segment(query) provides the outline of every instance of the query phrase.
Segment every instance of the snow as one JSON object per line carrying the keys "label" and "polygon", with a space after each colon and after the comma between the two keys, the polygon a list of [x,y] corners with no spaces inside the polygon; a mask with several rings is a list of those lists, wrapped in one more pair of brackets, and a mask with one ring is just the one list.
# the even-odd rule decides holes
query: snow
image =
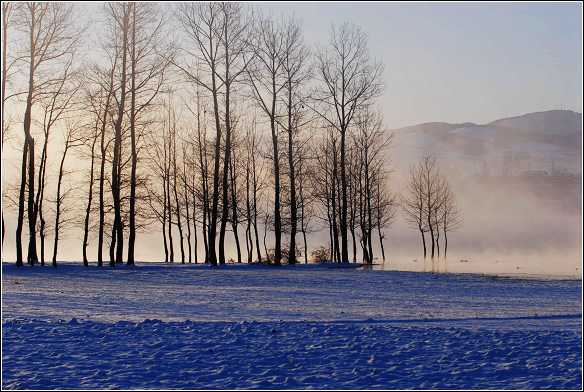
{"label": "snow", "polygon": [[3,264],[2,297],[3,348],[2,387],[6,389],[165,388],[217,389],[230,388],[344,389],[381,388],[582,388],[581,280],[502,279],[491,276],[335,269],[312,266],[277,267],[230,265],[218,269],[202,265],[144,265],[111,269],[64,264],[56,268],[18,268]]}
{"label": "snow", "polygon": [[497,136],[500,131],[495,127],[480,125],[472,125],[456,128],[449,132],[451,135],[455,135],[463,137],[468,137],[482,140],[492,142]]}

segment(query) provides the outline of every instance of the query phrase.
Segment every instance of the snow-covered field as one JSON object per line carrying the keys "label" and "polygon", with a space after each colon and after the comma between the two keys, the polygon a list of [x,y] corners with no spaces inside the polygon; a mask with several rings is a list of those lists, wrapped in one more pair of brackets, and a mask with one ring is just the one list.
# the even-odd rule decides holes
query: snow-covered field
{"label": "snow-covered field", "polygon": [[206,266],[149,264],[133,268],[101,269],[70,264],[54,268],[19,268],[3,264],[2,313],[2,387],[7,389],[38,388],[285,388],[582,388],[581,280],[513,279],[486,276],[335,269],[316,266],[270,267],[229,265],[215,270]]}

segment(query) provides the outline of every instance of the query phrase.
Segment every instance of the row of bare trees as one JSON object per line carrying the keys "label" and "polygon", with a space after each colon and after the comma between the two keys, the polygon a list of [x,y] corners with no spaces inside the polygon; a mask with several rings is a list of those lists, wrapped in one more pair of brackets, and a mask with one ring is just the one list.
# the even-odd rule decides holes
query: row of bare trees
{"label": "row of bare trees", "polygon": [[[378,243],[385,261],[384,231],[395,219],[398,200],[390,185],[389,148],[392,140],[374,103],[382,93],[382,65],[369,57],[366,34],[357,26],[348,23],[332,28],[329,43],[312,51],[305,42],[299,22],[293,18],[270,19],[239,3],[180,3],[168,13],[157,3],[105,3],[100,16],[100,40],[86,54],[82,49],[86,30],[77,23],[74,4],[33,2],[24,4],[3,3],[3,137],[10,126],[4,102],[14,102],[14,108],[24,108],[22,159],[14,204],[18,213],[16,233],[17,265],[23,265],[22,241],[25,216],[28,220],[28,263],[37,263],[37,231],[40,237],[40,263],[45,263],[45,238],[51,229],[54,238],[53,265],[57,264],[59,239],[70,226],[83,227],[83,263],[88,266],[90,240],[95,237],[97,265],[102,266],[108,244],[110,265],[135,263],[137,233],[160,225],[166,262],[199,262],[199,238],[203,238],[205,264],[226,263],[227,233],[231,232],[238,260],[296,263],[302,254],[308,263],[308,234],[325,229],[329,231],[328,259],[340,262],[357,261],[358,252],[366,264],[374,262],[374,241]],[[434,194],[446,194],[444,180],[425,202],[431,202],[420,226],[422,236],[430,230],[433,244],[456,225],[443,223],[447,203],[434,200]],[[55,144],[59,153],[58,170],[51,172],[50,159]],[[47,225],[46,201],[51,201],[54,223]],[[46,192],[48,184],[56,184],[55,198]],[[268,246],[267,231],[273,231],[274,247]],[[42,146],[38,162],[34,146]]]}
{"label": "row of bare trees", "polygon": [[[6,141],[5,136],[10,126],[5,120],[8,116],[6,109],[7,100],[17,97],[26,97],[23,102],[23,139],[20,183],[18,189],[18,212],[16,232],[16,249],[17,265],[23,265],[22,236],[25,214],[28,218],[28,230],[29,236],[27,260],[31,265],[39,261],[37,246],[37,228],[40,219],[41,260],[44,264],[45,219],[43,213],[43,205],[46,177],[46,162],[48,154],[48,140],[56,124],[67,119],[69,113],[75,106],[73,98],[79,87],[79,81],[75,72],[72,68],[73,59],[77,50],[79,33],[73,22],[72,6],[43,3],[33,3],[17,4],[3,3],[3,48],[2,115],[3,119],[2,142]],[[58,229],[62,223],[60,213],[61,203],[66,194],[59,187],[56,198],[57,209],[55,226],[54,254],[58,245]],[[65,149],[60,160],[64,161],[68,149],[77,142],[76,137],[72,134],[65,137]],[[17,91],[8,91],[9,82],[18,77],[22,78],[22,88]],[[36,143],[32,127],[42,128],[41,143]],[[40,163],[37,159],[37,146],[42,146]],[[58,182],[62,181],[64,173],[60,168]],[[15,44],[9,47],[9,41]],[[37,118],[32,117],[39,112]],[[18,36],[17,40],[11,37]],[[16,68],[20,70],[17,75]]]}
{"label": "row of bare trees", "polygon": [[[434,258],[440,258],[440,238],[443,237],[443,257],[447,258],[448,244],[448,233],[458,228],[462,222],[460,212],[457,207],[454,194],[446,177],[441,172],[435,157],[425,156],[422,161],[412,167],[410,171],[406,193],[402,201],[402,206],[407,220],[413,228],[419,231],[421,237],[424,257],[425,260],[428,252],[426,248],[430,247],[430,257],[432,261],[432,269],[434,269]],[[429,233],[429,245],[426,239],[426,233]]]}

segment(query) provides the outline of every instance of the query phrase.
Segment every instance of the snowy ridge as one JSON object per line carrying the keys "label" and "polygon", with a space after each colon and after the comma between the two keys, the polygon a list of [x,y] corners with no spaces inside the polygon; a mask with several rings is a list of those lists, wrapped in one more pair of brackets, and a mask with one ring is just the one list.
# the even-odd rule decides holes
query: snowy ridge
{"label": "snowy ridge", "polygon": [[434,122],[420,124],[393,130],[396,136],[396,144],[400,147],[393,150],[395,156],[393,161],[406,169],[422,156],[431,153],[438,156],[441,160],[473,174],[477,169],[472,164],[477,160],[484,161],[498,172],[505,155],[525,160],[522,170],[526,170],[528,160],[530,166],[548,168],[553,160],[558,166],[576,174],[581,174],[580,162],[582,141],[582,114],[566,110],[550,110],[496,120],[486,124],[464,123],[457,124]]}

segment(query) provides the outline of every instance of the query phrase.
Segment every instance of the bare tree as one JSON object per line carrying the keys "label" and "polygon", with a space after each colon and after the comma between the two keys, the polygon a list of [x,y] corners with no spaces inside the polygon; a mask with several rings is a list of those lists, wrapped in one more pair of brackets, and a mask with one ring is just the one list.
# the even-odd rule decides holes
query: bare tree
{"label": "bare tree", "polygon": [[67,115],[75,106],[73,100],[79,89],[79,82],[72,80],[74,76],[71,70],[72,63],[70,60],[65,66],[60,80],[50,90],[45,92],[39,101],[43,111],[43,117],[42,126],[44,138],[38,174],[38,187],[34,207],[38,214],[40,223],[39,227],[40,245],[40,262],[44,267],[45,261],[45,255],[46,223],[43,206],[45,197],[46,177],[47,162],[49,153],[48,148],[51,131],[58,122],[64,119]]}
{"label": "bare tree", "polygon": [[166,227],[168,218],[166,189],[167,175],[167,170],[166,147],[167,143],[166,132],[163,131],[163,135],[151,135],[153,139],[150,150],[151,157],[150,162],[152,167],[152,171],[156,179],[161,181],[157,184],[161,187],[151,186],[149,192],[148,202],[152,212],[161,224],[162,228],[163,241],[165,256],[165,263],[169,262],[169,252]]}
{"label": "bare tree", "polygon": [[89,98],[93,113],[95,113],[91,127],[91,133],[87,140],[90,150],[90,165],[87,204],[86,206],[84,222],[84,230],[82,250],[83,252],[83,262],[84,266],[88,266],[87,248],[88,246],[90,223],[90,218],[93,200],[95,176],[95,166],[97,142],[100,136],[100,123],[101,121],[100,116],[99,103],[95,103],[95,97],[91,96]]}
{"label": "bare tree", "polygon": [[[196,139],[193,145],[197,145],[198,170],[201,178],[199,192],[194,193],[198,193],[201,206],[201,222],[202,226],[205,255],[204,259],[205,263],[209,262],[209,248],[207,235],[210,210],[209,205],[209,179],[208,144],[206,132],[206,111],[201,104],[201,97],[197,88],[196,99],[196,120],[197,126]],[[194,217],[193,219],[195,223],[196,219],[195,211],[193,211]]]}
{"label": "bare tree", "polygon": [[331,252],[329,259],[340,263],[339,230],[339,221],[338,217],[339,203],[339,183],[338,162],[339,148],[338,135],[329,127],[327,127],[326,136],[322,138],[316,150],[317,162],[319,169],[313,171],[312,185],[313,191],[313,197],[318,200],[322,209],[321,218],[328,224],[329,240],[330,244],[329,248]]}
{"label": "bare tree", "polygon": [[[131,23],[129,36],[130,90],[129,122],[131,143],[131,165],[129,211],[129,230],[127,264],[132,266],[135,261],[134,253],[136,233],[136,194],[138,162],[138,129],[140,117],[145,115],[160,91],[165,80],[165,72],[169,61],[158,53],[161,45],[162,27],[164,21],[160,16],[160,11],[153,4],[145,3],[130,3]],[[166,55],[172,57],[172,53]]]}
{"label": "bare tree", "polygon": [[[16,64],[18,58],[9,57],[9,49],[8,45],[12,35],[10,34],[14,23],[14,16],[15,4],[11,2],[3,2],[2,5],[2,140],[2,149],[6,141],[6,136],[8,129],[7,113],[5,111],[5,104],[10,98],[15,96],[15,94],[9,94],[7,89],[9,80],[14,73],[13,68]],[[3,239],[4,237],[4,228],[3,230]]]}
{"label": "bare tree", "polygon": [[444,259],[447,259],[448,241],[448,233],[457,229],[462,225],[462,220],[461,213],[457,206],[455,196],[448,182],[445,182],[445,188],[442,197],[443,197],[442,208],[440,212],[438,230],[442,230],[444,237]]}
{"label": "bare tree", "polygon": [[229,167],[231,160],[230,156],[232,148],[232,114],[231,110],[232,95],[237,84],[246,70],[247,66],[246,55],[248,51],[248,39],[250,20],[247,16],[242,5],[234,2],[226,2],[220,4],[223,21],[220,39],[223,48],[224,72],[217,75],[224,87],[224,109],[225,143],[223,163],[222,200],[222,208],[219,245],[219,263],[225,263],[225,234],[229,211],[228,191],[229,187]]}
{"label": "bare tree", "polygon": [[185,210],[185,217],[186,221],[187,233],[186,240],[188,248],[188,259],[189,263],[192,263],[191,229],[190,220],[191,222],[190,208],[191,204],[189,195],[195,190],[190,189],[190,184],[192,179],[191,175],[192,169],[187,156],[186,142],[182,142],[182,173],[181,180],[183,184],[183,197]]}
{"label": "bare tree", "polygon": [[22,247],[21,242],[24,210],[25,187],[28,183],[28,208],[29,238],[28,261],[33,265],[38,259],[36,245],[36,225],[37,213],[34,200],[35,196],[35,158],[34,139],[31,132],[32,110],[35,103],[47,88],[55,83],[52,76],[51,67],[56,63],[70,58],[74,51],[75,45],[80,34],[72,30],[72,6],[64,3],[42,3],[30,2],[19,8],[19,15],[18,26],[27,37],[23,58],[28,65],[28,78],[23,126],[25,135],[21,169],[21,178],[16,236],[17,260],[17,265],[22,265]]}
{"label": "bare tree", "polygon": [[172,146],[172,110],[171,95],[169,94],[168,100],[164,102],[163,109],[166,113],[161,113],[160,125],[161,133],[152,133],[148,135],[150,142],[150,163],[151,171],[157,180],[149,189],[150,193],[148,198],[149,204],[155,216],[160,222],[162,226],[163,241],[165,254],[165,262],[174,262],[174,247],[172,233],[173,220],[172,219],[173,211],[171,203],[170,189],[172,168],[172,159],[173,155]]}
{"label": "bare tree", "polygon": [[431,244],[431,260],[433,261],[435,256],[436,242],[436,230],[439,230],[436,226],[436,221],[434,217],[440,209],[443,202],[442,193],[442,180],[437,163],[436,158],[431,156],[427,156],[422,159],[421,166],[422,182],[425,204],[425,214],[427,226],[430,232]]}
{"label": "bare tree", "polygon": [[419,231],[422,241],[424,260],[427,256],[427,250],[425,234],[428,231],[427,222],[425,218],[425,203],[423,182],[421,165],[417,164],[410,168],[408,186],[407,184],[406,193],[402,198],[401,205],[405,215],[406,221],[410,223],[410,225]]}
{"label": "bare tree", "polygon": [[[176,114],[169,105],[169,121],[168,125],[170,142],[169,149],[169,167],[172,172],[172,187],[174,198],[175,206],[176,224],[179,231],[181,258],[181,263],[184,265],[185,261],[184,238],[183,233],[181,206],[179,199],[179,173],[177,169],[177,162],[178,158],[177,153],[177,133],[178,131],[176,123]],[[172,206],[170,206],[169,213],[172,214]],[[168,182],[170,185],[170,177]],[[170,192],[168,196],[170,200]]]}
{"label": "bare tree", "polygon": [[195,264],[198,264],[198,245],[197,222],[197,213],[198,209],[197,200],[197,184],[201,178],[197,178],[197,155],[195,149],[195,143],[191,141],[191,158],[190,162],[191,166],[191,176],[190,191],[192,194],[192,207],[193,211],[192,216],[193,225],[194,243],[194,258]]}
{"label": "bare tree", "polygon": [[381,249],[382,257],[384,263],[386,260],[383,239],[385,238],[384,229],[390,226],[394,222],[397,212],[397,198],[395,194],[387,190],[387,182],[381,167],[379,167],[374,178],[376,184],[374,197],[375,201],[375,225],[378,231],[379,244]]}
{"label": "bare tree", "polygon": [[358,220],[359,204],[359,192],[358,182],[360,179],[360,155],[355,143],[350,143],[348,156],[349,155],[347,171],[349,176],[348,181],[348,229],[351,234],[353,254],[353,262],[357,263],[357,236],[356,232]]}
{"label": "bare tree", "polygon": [[114,141],[114,154],[112,164],[111,187],[112,196],[114,207],[114,223],[112,229],[112,236],[110,246],[110,266],[114,267],[115,265],[123,262],[123,238],[120,173],[121,167],[122,129],[126,107],[127,89],[127,79],[128,45],[130,30],[130,16],[131,12],[129,4],[119,3],[109,5],[109,15],[113,22],[116,34],[113,39],[116,39],[115,48],[121,46],[117,55],[121,57],[121,67],[119,70],[119,97],[114,95],[117,105],[117,112],[114,127],[115,136]]}
{"label": "bare tree", "polygon": [[[9,39],[12,39],[12,29],[14,26],[14,21],[15,9],[20,5],[10,2],[3,2],[2,5],[2,105],[2,134],[1,138],[2,148],[2,152],[7,139],[9,127],[8,115],[5,110],[5,104],[12,98],[21,94],[18,92],[9,93],[8,86],[10,80],[15,72],[15,69],[19,59],[11,48],[9,50]],[[5,232],[4,209],[2,212],[2,245],[4,244]]]}
{"label": "bare tree", "polygon": [[[212,98],[216,133],[214,145],[213,186],[210,219],[207,234],[208,261],[213,265],[217,264],[216,245],[216,238],[218,214],[220,157],[222,137],[222,125],[220,119],[219,97],[221,88],[219,79],[220,65],[222,61],[221,45],[224,20],[220,4],[216,3],[184,3],[179,6],[178,17],[191,45],[184,47],[179,50],[190,59],[182,63],[176,60],[172,62],[188,79],[211,94]],[[197,65],[197,69],[193,71],[187,64],[193,63],[192,58]],[[195,49],[194,53],[189,49],[192,45]]]}
{"label": "bare tree", "polygon": [[[231,212],[230,219],[236,247],[237,255],[237,262],[240,263],[242,259],[238,228],[240,221],[239,214],[241,195],[239,191],[240,174],[241,170],[240,155],[239,157],[240,152],[238,147],[237,132],[232,133],[232,139],[233,146],[231,155],[230,170],[229,168],[230,178]],[[232,131],[236,131],[236,126]]]}
{"label": "bare tree", "polygon": [[246,136],[244,145],[246,154],[245,161],[246,204],[246,222],[247,220],[246,232],[248,255],[248,263],[252,263],[254,246],[254,234],[255,236],[255,246],[258,262],[262,261],[261,251],[258,232],[258,217],[260,213],[260,205],[262,192],[265,187],[263,166],[261,162],[258,162],[257,156],[261,141],[256,132],[256,118],[253,116],[246,130]]}
{"label": "bare tree", "polygon": [[283,127],[288,135],[288,160],[290,207],[290,236],[288,256],[288,264],[296,264],[296,239],[298,214],[297,185],[295,169],[297,153],[295,147],[300,129],[303,125],[303,112],[305,98],[302,93],[302,87],[308,81],[310,74],[307,67],[309,59],[309,52],[303,41],[299,24],[293,20],[288,20],[283,27],[284,41],[284,48],[281,55],[281,59],[286,96],[284,103],[286,114],[286,121]]}
{"label": "bare tree", "polygon": [[109,127],[114,89],[114,78],[118,56],[115,54],[109,58],[110,64],[109,69],[104,70],[96,68],[94,73],[97,85],[99,101],[97,114],[100,119],[100,158],[99,181],[99,217],[97,253],[97,264],[99,267],[103,266],[103,250],[105,222],[105,190],[106,168],[107,150],[111,140],[110,138],[106,139],[106,133]]}
{"label": "bare tree", "polygon": [[281,204],[279,148],[278,137],[278,126],[277,122],[278,114],[277,102],[280,94],[286,86],[284,78],[283,56],[286,49],[282,27],[270,19],[264,17],[257,22],[253,37],[253,61],[248,68],[248,74],[253,96],[259,107],[268,118],[270,126],[272,146],[273,176],[274,184],[274,211],[273,215],[275,240],[274,257],[274,264],[280,264],[282,257],[282,246],[281,242],[282,232]]}
{"label": "bare tree", "polygon": [[441,175],[435,158],[431,156],[425,156],[422,160],[410,170],[410,178],[408,186],[408,192],[402,201],[402,206],[406,214],[407,220],[419,230],[421,234],[424,251],[424,259],[427,256],[426,241],[424,233],[429,232],[431,242],[430,255],[432,262],[432,270],[434,270],[434,259],[436,250],[437,233],[440,228],[440,224],[439,215],[442,210],[446,200],[445,193],[445,180]]}
{"label": "bare tree", "polygon": [[388,162],[384,159],[387,148],[391,143],[393,136],[384,129],[382,114],[374,111],[369,107],[364,107],[356,115],[356,131],[352,140],[355,150],[355,157],[358,161],[357,165],[352,169],[359,173],[351,178],[356,183],[348,189],[355,188],[356,195],[354,196],[357,209],[359,213],[360,241],[362,247],[364,263],[373,263],[373,248],[372,244],[373,230],[376,222],[375,211],[376,194],[385,194],[381,191],[387,186],[378,181],[379,190],[376,185],[376,176],[381,180],[380,174]]}
{"label": "bare tree", "polygon": [[170,95],[167,103],[168,118],[166,124],[163,128],[166,131],[163,137],[164,153],[165,162],[164,165],[164,176],[166,180],[165,184],[165,199],[166,209],[168,216],[168,231],[169,247],[170,251],[169,258],[170,263],[174,263],[174,245],[172,233],[172,217],[173,213],[171,199],[171,175],[172,161],[173,153],[172,155],[171,117],[172,113]]}
{"label": "bare tree", "polygon": [[246,135],[244,143],[245,153],[245,167],[246,209],[246,228],[245,232],[247,255],[247,262],[252,264],[254,245],[251,229],[253,220],[252,215],[252,200],[251,196],[252,174],[251,170],[255,144],[255,121],[252,126],[248,126],[246,130]]}
{"label": "bare tree", "polygon": [[54,229],[54,242],[52,263],[53,267],[57,267],[57,259],[59,239],[60,230],[63,223],[61,216],[61,212],[62,206],[69,192],[62,192],[62,185],[64,176],[66,173],[64,164],[68,153],[72,148],[82,146],[84,142],[83,138],[79,134],[79,130],[80,124],[76,124],[68,123],[66,129],[64,148],[61,157],[57,182],[57,191],[55,201],[56,205],[56,209]]}
{"label": "bare tree", "polygon": [[347,220],[348,214],[346,146],[347,136],[358,110],[367,105],[382,92],[381,75],[383,67],[380,63],[373,63],[370,59],[367,47],[366,34],[356,26],[346,23],[337,28],[332,27],[329,47],[320,50],[317,54],[316,67],[320,86],[313,96],[314,103],[313,108],[318,115],[331,127],[340,133],[340,187],[341,191],[340,222],[341,246],[341,262],[349,262],[348,251]]}
{"label": "bare tree", "polygon": [[307,144],[303,143],[297,150],[297,173],[298,195],[300,210],[300,229],[303,237],[304,253],[304,260],[306,265],[308,262],[308,252],[307,233],[312,232],[313,209],[313,197],[309,189],[311,176],[313,176],[313,168],[308,158],[310,150],[307,148]]}

